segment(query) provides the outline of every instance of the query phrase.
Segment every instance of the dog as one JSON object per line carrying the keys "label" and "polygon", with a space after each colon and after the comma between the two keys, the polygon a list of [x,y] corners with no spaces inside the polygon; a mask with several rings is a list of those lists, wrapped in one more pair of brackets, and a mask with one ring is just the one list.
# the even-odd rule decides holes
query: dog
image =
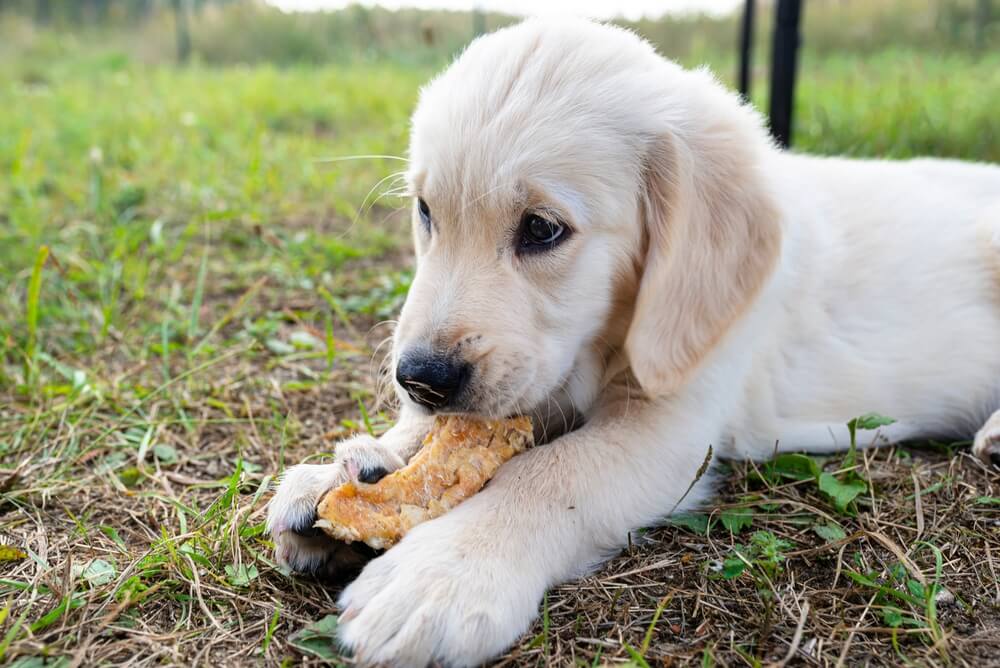
{"label": "dog", "polygon": [[408,172],[417,271],[393,336],[391,359],[401,405],[398,423],[379,439],[363,435],[338,444],[335,463],[289,468],[270,505],[268,524],[279,562],[300,572],[336,571],[343,547],[310,533],[318,497],[351,477],[370,482],[405,464],[437,413],[534,416],[538,441],[546,443],[506,463],[485,489],[447,514],[414,528],[397,546],[370,562],[340,596],[340,639],[363,665],[479,665],[507,649],[533,623],[546,588],[583,576],[624,546],[632,530],[660,522],[668,512],[697,506],[711,495],[711,477],[697,475],[708,455],[761,460],[778,451],[826,452],[848,446],[848,419],[872,410],[897,419],[879,432],[874,445],[920,438],[975,436],[973,452],[989,465],[1000,458],[1000,167],[939,160],[885,161],[811,157],[777,149],[757,113],[703,70],[683,70],[630,31],[584,20],[554,22],[534,19],[478,39],[422,91],[413,117]]}

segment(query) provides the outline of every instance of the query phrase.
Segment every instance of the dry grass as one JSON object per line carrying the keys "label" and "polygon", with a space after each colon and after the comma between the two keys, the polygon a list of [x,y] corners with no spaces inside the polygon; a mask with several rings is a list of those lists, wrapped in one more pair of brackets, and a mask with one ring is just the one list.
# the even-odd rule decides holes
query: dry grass
{"label": "dry grass", "polygon": [[[299,462],[329,451],[334,440],[362,423],[357,398],[371,393],[370,355],[382,332],[369,317],[353,320],[352,331],[372,333],[358,339],[342,325],[333,329],[338,353],[332,368],[323,352],[276,355],[253,344],[220,347],[213,359],[156,385],[128,409],[53,400],[41,405],[7,394],[0,423],[6,442],[42,444],[11,463],[1,480],[3,540],[26,551],[26,558],[2,564],[7,661],[56,656],[58,665],[130,664],[230,665],[243,662],[317,661],[298,650],[289,638],[320,618],[333,613],[338,585],[285,575],[276,569],[261,529],[270,483],[285,462]],[[984,666],[1000,660],[1000,477],[959,448],[892,449],[863,452],[856,470],[872,484],[847,513],[840,513],[811,479],[796,481],[750,464],[732,464],[708,533],[675,526],[650,530],[593,576],[551,591],[536,625],[500,663],[504,665],[595,663],[738,665],[797,663],[836,665],[921,663]],[[304,296],[263,289],[245,303],[250,311],[286,313],[274,338],[290,341],[292,332],[311,331],[321,338],[322,327],[294,316]],[[151,364],[125,365],[113,345],[101,357],[117,388],[142,385],[163,372]],[[773,557],[743,548],[750,565],[738,576],[726,579],[737,544],[749,545],[754,532],[779,548]],[[817,536],[816,524],[842,526],[844,538]],[[840,457],[825,463],[826,471],[838,470]],[[880,595],[877,586],[909,596]],[[374,415],[374,428],[384,427],[384,416]],[[111,564],[107,574],[92,564]]]}
{"label": "dry grass", "polygon": [[[361,428],[384,429],[392,417],[376,412],[372,357],[409,284],[399,220],[380,207],[355,216],[371,185],[399,167],[396,161],[318,162],[324,156],[400,153],[416,86],[430,74],[379,63],[316,68],[146,69],[116,54],[71,52],[35,56],[0,69],[0,356],[0,661],[16,666],[314,664],[320,660],[298,648],[330,653],[322,633],[310,643],[300,632],[333,614],[338,585],[289,576],[276,570],[262,525],[273,478],[286,464],[327,459],[336,439]],[[841,512],[812,477],[795,481],[787,471],[735,464],[728,470],[711,529],[693,532],[706,517],[641,533],[630,548],[589,578],[550,591],[537,624],[500,663],[505,665],[572,664],[857,664],[1000,665],[1000,479],[959,446],[866,452],[850,470],[866,491]],[[957,56],[914,62],[903,54],[806,63],[799,146],[833,153],[908,155],[915,152],[995,160],[995,66]],[[813,464],[832,474],[845,465],[839,456]],[[52,252],[38,273],[33,269],[42,245]],[[955,123],[951,99],[969,107]]]}

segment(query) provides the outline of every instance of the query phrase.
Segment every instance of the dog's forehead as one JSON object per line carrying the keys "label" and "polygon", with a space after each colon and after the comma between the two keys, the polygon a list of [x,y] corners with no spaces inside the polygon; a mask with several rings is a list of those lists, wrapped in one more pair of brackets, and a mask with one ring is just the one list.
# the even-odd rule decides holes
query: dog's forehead
{"label": "dog's forehead", "polygon": [[453,101],[449,108],[429,121],[426,115],[416,114],[411,143],[410,186],[436,209],[467,216],[541,206],[571,209],[570,213],[578,213],[584,193],[595,193],[609,182],[601,166],[614,164],[627,171],[623,142],[616,142],[611,132],[597,133],[592,116],[561,107],[562,101],[542,93],[530,100],[509,100],[494,109],[483,109],[479,101]]}
{"label": "dog's forehead", "polygon": [[527,24],[477,40],[450,68],[424,88],[412,120],[410,184],[435,209],[453,212],[513,207],[526,198],[526,184],[534,184],[534,190],[568,200],[593,199],[612,190],[633,187],[641,169],[638,159],[643,135],[634,120],[645,103],[633,94],[643,86],[634,73],[648,70],[653,51],[639,39],[620,30],[586,24],[566,26]]}

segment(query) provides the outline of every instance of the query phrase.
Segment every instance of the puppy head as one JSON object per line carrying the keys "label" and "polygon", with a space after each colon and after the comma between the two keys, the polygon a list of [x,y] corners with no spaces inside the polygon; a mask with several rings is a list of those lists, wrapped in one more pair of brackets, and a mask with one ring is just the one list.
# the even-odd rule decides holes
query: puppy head
{"label": "puppy head", "polygon": [[450,68],[425,88],[413,118],[408,179],[413,195],[413,234],[417,257],[416,273],[394,337],[393,362],[400,397],[431,410],[503,415],[532,411],[565,386],[585,356],[605,360],[623,348],[641,385],[651,393],[671,390],[699,362],[760,286],[777,254],[777,233],[749,231],[774,212],[756,181],[755,151],[767,145],[757,120],[704,74],[686,72],[660,58],[646,43],[627,31],[592,23],[530,21],[475,41]]}

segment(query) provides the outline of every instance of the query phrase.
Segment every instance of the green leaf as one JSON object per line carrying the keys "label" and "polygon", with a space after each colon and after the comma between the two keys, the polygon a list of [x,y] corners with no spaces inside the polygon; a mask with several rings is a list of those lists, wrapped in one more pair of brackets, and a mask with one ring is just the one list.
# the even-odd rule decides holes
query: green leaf
{"label": "green leaf", "polygon": [[856,429],[867,430],[874,430],[884,426],[887,426],[896,422],[896,420],[892,418],[880,415],[876,413],[869,413],[864,415],[857,417],[852,420]]}
{"label": "green leaf", "polygon": [[857,583],[867,587],[879,589],[880,585],[871,578],[866,575],[857,572],[846,570],[844,574]]}
{"label": "green leaf", "polygon": [[668,518],[668,523],[677,526],[686,528],[696,534],[701,535],[707,535],[709,524],[709,516],[699,513],[679,513]]}
{"label": "green leaf", "polygon": [[99,527],[100,531],[110,538],[118,547],[124,551],[127,551],[127,547],[117,531],[117,529],[111,526],[101,525]]}
{"label": "green leaf", "polygon": [[978,496],[975,503],[982,505],[1000,505],[1000,497],[982,496]]}
{"label": "green leaf", "polygon": [[190,557],[193,562],[207,569],[212,569],[214,564],[200,551],[195,544],[190,541],[186,541],[178,548],[181,553]]}
{"label": "green leaf", "polygon": [[867,484],[862,480],[854,479],[843,482],[830,473],[825,472],[820,475],[819,482],[819,489],[829,496],[838,510],[842,512],[846,511],[849,504],[859,495],[867,490]]}
{"label": "green leaf", "polygon": [[903,616],[901,612],[898,608],[890,607],[882,608],[882,617],[887,626],[894,628],[897,628],[902,625],[903,620]]}
{"label": "green leaf", "polygon": [[924,586],[918,581],[911,579],[906,581],[907,588],[912,595],[923,600],[927,598],[926,592]]}
{"label": "green leaf", "polygon": [[65,657],[51,657],[36,655],[24,655],[9,664],[9,668],[61,668],[71,665],[70,659]]}
{"label": "green leaf", "polygon": [[142,478],[142,472],[136,467],[129,467],[122,470],[118,473],[118,476],[123,485],[130,488],[136,486]]}
{"label": "green leaf", "polygon": [[95,587],[104,585],[113,581],[116,575],[116,569],[114,565],[102,559],[95,559],[83,564],[75,564],[72,570],[75,577],[81,577],[88,582],[90,586]]}
{"label": "green leaf", "polygon": [[164,465],[171,465],[177,463],[179,459],[178,451],[172,446],[159,443],[153,446],[152,451],[157,460]]}
{"label": "green leaf", "polygon": [[325,343],[309,332],[304,330],[299,330],[292,333],[289,337],[290,342],[294,348],[304,350],[322,349]]}
{"label": "green leaf", "polygon": [[228,581],[234,586],[239,587],[245,587],[249,585],[252,580],[256,579],[259,575],[257,567],[253,565],[248,566],[241,564],[236,567],[227,564],[224,569],[226,573]]}
{"label": "green leaf", "polygon": [[744,572],[747,566],[746,562],[738,556],[734,555],[726,558],[723,563],[723,567],[720,575],[725,579],[734,579]]}
{"label": "green leaf", "polygon": [[786,453],[778,456],[763,465],[764,475],[773,482],[778,482],[781,478],[799,481],[818,478],[821,471],[816,460],[806,455],[797,453]]}
{"label": "green leaf", "polygon": [[0,563],[19,561],[27,558],[27,553],[24,551],[16,547],[8,545],[0,545]]}
{"label": "green leaf", "polygon": [[738,533],[752,525],[753,517],[753,511],[747,508],[734,508],[723,511],[720,516],[721,523],[727,530],[733,533]]}
{"label": "green leaf", "polygon": [[294,353],[296,350],[294,346],[278,339],[274,338],[270,338],[265,341],[265,346],[273,353],[277,355],[288,355]]}
{"label": "green leaf", "polygon": [[304,653],[312,655],[324,660],[331,661],[337,660],[339,656],[335,649],[338,642],[336,635],[338,620],[337,615],[332,614],[326,616],[292,635],[288,641],[291,646]]}
{"label": "green leaf", "polygon": [[847,468],[853,467],[855,462],[857,442],[856,437],[856,433],[858,429],[865,430],[871,430],[876,429],[881,426],[892,424],[896,420],[874,413],[870,413],[854,418],[847,423],[850,437],[850,446],[847,454],[844,459],[843,465]]}
{"label": "green leaf", "polygon": [[831,523],[826,523],[822,524],[817,524],[813,526],[814,532],[821,538],[828,542],[833,542],[844,539],[846,535],[845,531],[838,525]]}

